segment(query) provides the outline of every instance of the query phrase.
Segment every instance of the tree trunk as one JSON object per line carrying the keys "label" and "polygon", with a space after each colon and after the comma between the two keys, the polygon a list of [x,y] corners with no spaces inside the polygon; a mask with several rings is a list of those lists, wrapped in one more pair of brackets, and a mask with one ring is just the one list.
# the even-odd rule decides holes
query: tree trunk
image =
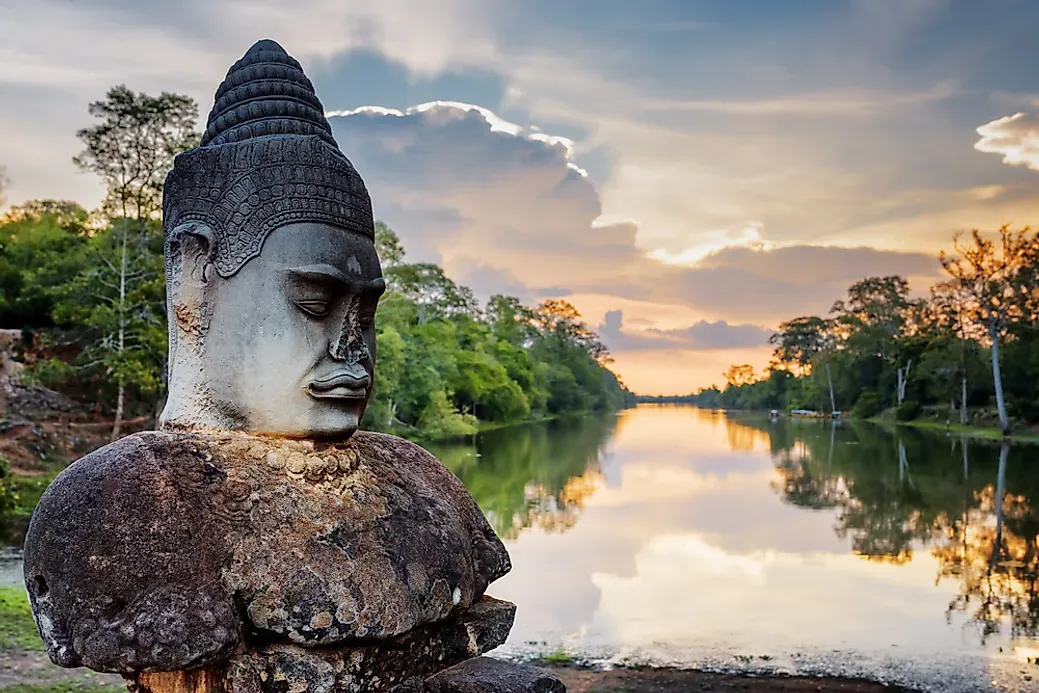
{"label": "tree trunk", "polygon": [[990,324],[990,335],[992,343],[991,349],[992,359],[992,367],[996,400],[1001,430],[1005,436],[1010,433],[1010,428],[1005,405],[1003,387],[1001,376],[999,360],[999,336],[994,322]]}
{"label": "tree trunk", "polygon": [[903,404],[905,396],[905,390],[912,361],[910,359],[904,368],[897,368],[897,403],[900,407]]}
{"label": "tree trunk", "polygon": [[[119,303],[118,302],[119,320],[117,348],[117,358],[121,360],[125,347],[126,276],[127,272],[127,250],[128,224],[124,214],[123,225],[123,232],[121,242],[120,278]],[[119,382],[115,419],[113,424],[112,441],[116,440],[119,435],[123,413],[125,394],[125,387],[120,375]]]}
{"label": "tree trunk", "polygon": [[969,473],[968,446],[967,437],[961,438],[962,459],[964,479],[968,479]]}
{"label": "tree trunk", "polygon": [[831,374],[828,360],[824,361],[829,390],[831,406],[831,414],[837,411]]}
{"label": "tree trunk", "polygon": [[123,415],[125,394],[125,388],[121,383],[118,389],[116,409],[112,432],[111,440],[114,441],[118,439],[120,432]]}
{"label": "tree trunk", "polygon": [[967,425],[968,421],[967,408],[967,379],[965,374],[961,379],[961,394],[960,417],[960,423],[963,425]]}

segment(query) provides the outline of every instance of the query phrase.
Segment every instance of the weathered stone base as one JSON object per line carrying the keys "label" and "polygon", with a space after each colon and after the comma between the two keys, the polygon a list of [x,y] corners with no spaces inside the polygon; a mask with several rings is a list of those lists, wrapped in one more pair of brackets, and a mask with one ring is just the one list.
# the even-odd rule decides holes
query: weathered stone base
{"label": "weathered stone base", "polygon": [[512,663],[485,657],[480,657],[460,663],[433,676],[424,682],[423,693],[565,693],[566,689],[562,681],[549,671],[532,666]]}
{"label": "weathered stone base", "polygon": [[484,653],[504,643],[512,626],[515,614],[515,605],[485,596],[462,615],[437,624],[416,629],[390,640],[346,648],[306,648],[291,644],[278,643],[238,652],[222,665],[189,671],[140,673],[129,685],[131,690],[143,693],[382,693],[399,687],[411,689],[436,673]]}

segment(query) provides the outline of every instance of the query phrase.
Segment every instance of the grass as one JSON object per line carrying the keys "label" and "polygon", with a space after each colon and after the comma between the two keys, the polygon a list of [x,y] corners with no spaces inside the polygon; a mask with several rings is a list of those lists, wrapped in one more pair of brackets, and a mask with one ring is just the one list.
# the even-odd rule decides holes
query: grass
{"label": "grass", "polygon": [[[13,649],[42,651],[44,647],[32,616],[27,596],[22,588],[10,587],[0,587],[0,650],[8,650]],[[4,688],[5,693],[9,693],[9,688]]]}
{"label": "grass", "polygon": [[574,656],[562,649],[557,649],[540,657],[541,662],[545,664],[559,666],[571,664],[575,662]]}
{"label": "grass", "polygon": [[17,684],[0,687],[0,693],[125,693],[126,687],[122,685],[107,685],[90,682],[73,680],[41,684]]}
{"label": "grass", "polygon": [[923,419],[901,422],[896,422],[889,419],[880,419],[876,417],[868,420],[874,423],[909,427],[934,431],[947,431],[953,434],[970,438],[997,441],[1005,440],[1010,442],[1023,443],[1039,443],[1039,434],[1033,433],[1012,433],[1008,436],[1004,436],[998,427],[970,425],[951,423],[947,425],[943,421]]}

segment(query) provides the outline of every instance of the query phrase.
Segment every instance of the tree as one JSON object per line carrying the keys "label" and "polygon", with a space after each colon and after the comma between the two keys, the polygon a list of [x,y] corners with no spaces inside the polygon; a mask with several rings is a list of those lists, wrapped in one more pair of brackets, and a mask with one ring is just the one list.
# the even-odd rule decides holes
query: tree
{"label": "tree", "polygon": [[468,287],[460,286],[446,276],[442,268],[437,265],[429,263],[414,263],[391,266],[386,273],[390,292],[390,299],[401,298],[405,299],[418,306],[418,319],[419,325],[432,320],[462,315],[475,315],[479,310],[472,292]]}
{"label": "tree", "polygon": [[847,348],[856,354],[875,357],[896,365],[896,403],[901,406],[905,397],[905,390],[912,363],[912,358],[901,359],[899,340],[911,332],[916,314],[921,310],[923,303],[909,299],[908,281],[897,275],[879,277],[869,277],[854,283],[848,290],[847,300],[836,301],[831,310],[836,316],[836,327]]}
{"label": "tree", "polygon": [[597,362],[609,362],[609,352],[596,333],[584,323],[576,307],[562,299],[551,299],[543,302],[533,310],[533,323],[543,339],[552,341],[559,346],[573,346],[582,349]]}
{"label": "tree", "polygon": [[[82,310],[70,310],[67,314],[85,320],[82,325],[95,355],[88,363],[104,368],[118,388],[112,439],[118,438],[124,411],[126,385],[135,384],[150,389],[154,374],[141,367],[138,351],[150,343],[154,324],[161,322],[165,302],[137,304],[149,295],[147,285],[161,275],[161,262],[156,266],[156,249],[161,260],[161,244],[154,244],[155,219],[161,212],[163,185],[175,155],[188,148],[196,137],[197,105],[190,97],[165,92],[156,97],[134,92],[122,85],[111,88],[104,99],[90,104],[89,113],[101,122],[76,132],[85,149],[72,160],[81,168],[99,175],[107,188],[101,211],[109,223],[108,237],[94,244],[95,264],[79,282],[86,293],[79,297]],[[165,356],[160,358],[159,377],[165,377]]]}
{"label": "tree", "polygon": [[1000,368],[1000,343],[1010,321],[1020,314],[1021,305],[1019,293],[1021,286],[1019,280],[1029,253],[1037,241],[1036,234],[1027,227],[1016,231],[1005,225],[999,229],[997,240],[987,239],[976,229],[972,231],[969,244],[962,244],[958,235],[954,241],[954,255],[942,251],[940,258],[942,266],[961,290],[973,300],[971,315],[974,322],[985,329],[990,343],[993,381],[1000,425],[1005,435],[1010,432]]}
{"label": "tree", "polygon": [[736,388],[753,383],[757,380],[753,366],[746,364],[741,365],[733,365],[723,374],[725,378],[729,388]]}
{"label": "tree", "polygon": [[[934,359],[938,362],[945,361],[945,366],[932,366],[929,370],[933,373],[943,367],[950,376],[959,376],[960,423],[966,425],[968,421],[967,414],[968,384],[968,355],[974,340],[979,337],[976,330],[971,330],[972,324],[970,315],[972,298],[957,281],[951,280],[937,284],[931,288],[927,324],[932,340],[937,341],[945,337],[953,337],[957,343],[955,367],[949,368],[949,359]],[[946,355],[951,351],[946,348]]]}
{"label": "tree", "polygon": [[819,360],[823,362],[830,397],[831,411],[837,411],[832,377],[830,369],[830,357],[835,349],[836,343],[832,321],[815,316],[803,316],[780,324],[778,331],[771,336],[769,340],[775,347],[773,358],[778,364],[793,367],[802,376],[810,373],[813,365]]}
{"label": "tree", "polygon": [[86,251],[89,233],[87,212],[73,201],[35,200],[12,208],[0,218],[0,325],[25,329],[54,327],[53,308],[71,278],[77,276],[87,265]]}
{"label": "tree", "polygon": [[375,224],[375,243],[377,254],[384,269],[395,267],[402,263],[405,253],[397,235],[388,225],[378,220]]}
{"label": "tree", "polygon": [[495,295],[490,298],[484,311],[485,316],[491,328],[492,334],[496,340],[508,343],[517,347],[527,347],[537,333],[534,311],[523,305],[519,299],[511,296]]}

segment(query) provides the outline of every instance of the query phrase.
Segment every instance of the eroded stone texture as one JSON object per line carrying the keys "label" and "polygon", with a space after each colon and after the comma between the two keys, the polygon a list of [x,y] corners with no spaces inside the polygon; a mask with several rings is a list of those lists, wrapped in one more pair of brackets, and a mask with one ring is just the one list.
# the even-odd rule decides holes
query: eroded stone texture
{"label": "eroded stone texture", "polygon": [[528,665],[507,662],[487,657],[480,657],[462,662],[427,679],[424,683],[425,693],[565,693],[566,688],[562,681],[549,671]]}
{"label": "eroded stone texture", "polygon": [[288,691],[315,693],[334,691],[357,693],[401,692],[407,690],[421,693],[423,679],[446,668],[490,650],[504,642],[511,628],[515,613],[515,605],[485,597],[468,610],[439,623],[418,628],[392,639],[357,647],[325,648],[312,649],[283,643],[260,646],[235,654],[226,663],[207,671],[205,678],[189,671],[176,674],[143,674],[136,677],[134,686],[138,691],[198,690],[197,679],[207,678],[205,689],[242,693],[284,693]]}
{"label": "eroded stone texture", "polygon": [[25,570],[31,600],[50,655],[57,664],[115,672],[185,669],[218,661],[243,641],[278,641],[312,647],[344,644],[363,639],[387,639],[463,611],[482,596],[488,584],[510,570],[508,555],[468,492],[452,474],[420,446],[395,437],[363,432],[338,445],[230,434],[208,436],[151,432],[132,435],[86,456],[62,473],[43,496],[28,531]]}

